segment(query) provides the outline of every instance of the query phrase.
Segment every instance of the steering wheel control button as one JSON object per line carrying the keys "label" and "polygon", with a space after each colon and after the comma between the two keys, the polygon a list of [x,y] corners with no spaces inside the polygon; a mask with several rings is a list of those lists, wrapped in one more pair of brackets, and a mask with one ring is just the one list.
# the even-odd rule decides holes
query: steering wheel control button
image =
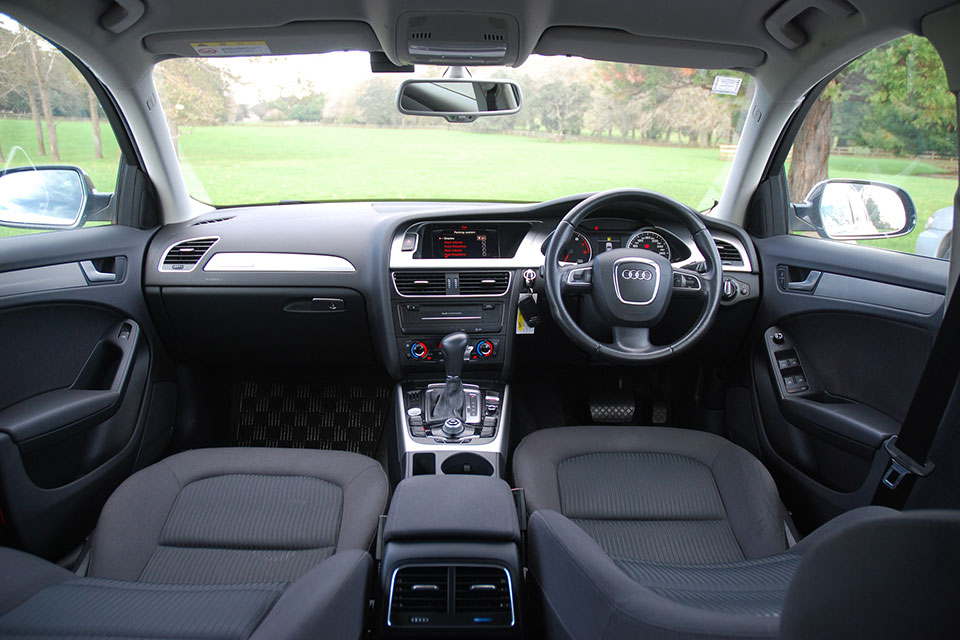
{"label": "steering wheel control button", "polygon": [[614,262],[614,282],[616,294],[619,300],[625,304],[638,305],[648,305],[656,298],[660,285],[660,267],[655,261],[642,258],[625,258]]}
{"label": "steering wheel control button", "polygon": [[456,437],[463,433],[465,429],[463,422],[456,418],[449,418],[442,424],[442,430],[445,435],[452,437]]}

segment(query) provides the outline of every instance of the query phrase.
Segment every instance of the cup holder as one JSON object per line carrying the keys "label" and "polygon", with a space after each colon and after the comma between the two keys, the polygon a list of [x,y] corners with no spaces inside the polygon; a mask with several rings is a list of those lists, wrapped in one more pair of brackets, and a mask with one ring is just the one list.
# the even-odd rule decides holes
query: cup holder
{"label": "cup holder", "polygon": [[494,476],[494,469],[491,463],[481,456],[477,454],[464,452],[455,454],[445,459],[441,465],[441,470],[444,475],[469,475],[490,476]]}

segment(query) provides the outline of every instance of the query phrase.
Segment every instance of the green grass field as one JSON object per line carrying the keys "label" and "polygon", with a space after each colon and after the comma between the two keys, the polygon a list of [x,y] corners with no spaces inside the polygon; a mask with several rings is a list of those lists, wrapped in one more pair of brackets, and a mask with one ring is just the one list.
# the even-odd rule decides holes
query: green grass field
{"label": "green grass field", "polygon": [[[220,205],[272,202],[283,200],[424,199],[535,201],[588,191],[627,186],[642,187],[665,193],[698,208],[707,208],[720,193],[731,165],[713,148],[666,147],[586,141],[556,141],[549,138],[475,133],[468,129],[387,129],[309,125],[246,124],[229,126],[184,128],[180,141],[181,163],[190,192],[198,199]],[[871,243],[910,252],[929,214],[952,202],[957,180],[943,164],[905,159],[840,156],[830,159],[830,176],[869,179],[895,183],[911,193],[919,212],[917,230],[907,237]],[[104,160],[94,160],[88,122],[62,122],[58,124],[62,161],[85,168],[99,190],[109,191],[115,183],[117,148],[104,122]],[[0,142],[11,166],[47,161],[38,156],[32,121],[0,119]],[[12,154],[15,145],[27,152]]]}

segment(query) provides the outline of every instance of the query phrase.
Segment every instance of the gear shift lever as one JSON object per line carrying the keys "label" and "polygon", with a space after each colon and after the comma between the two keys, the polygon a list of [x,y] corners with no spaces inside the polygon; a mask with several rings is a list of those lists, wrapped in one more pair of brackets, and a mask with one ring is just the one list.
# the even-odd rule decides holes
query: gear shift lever
{"label": "gear shift lever", "polygon": [[446,378],[445,385],[431,412],[430,421],[445,421],[444,432],[448,435],[457,435],[464,430],[462,422],[464,418],[463,411],[465,401],[461,376],[463,365],[463,358],[469,338],[463,331],[446,335],[441,342],[441,349],[444,355]]}
{"label": "gear shift lever", "polygon": [[445,359],[446,380],[453,378],[459,380],[463,369],[463,358],[468,341],[468,335],[462,332],[456,332],[447,335],[442,340],[440,345]]}

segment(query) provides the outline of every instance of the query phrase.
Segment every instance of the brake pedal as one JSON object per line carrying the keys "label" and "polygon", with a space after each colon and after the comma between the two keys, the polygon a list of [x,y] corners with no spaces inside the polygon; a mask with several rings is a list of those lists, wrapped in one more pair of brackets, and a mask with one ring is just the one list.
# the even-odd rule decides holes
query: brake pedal
{"label": "brake pedal", "polygon": [[591,394],[589,401],[591,418],[593,422],[607,424],[625,424],[632,421],[636,412],[635,396],[631,393],[624,391],[600,392]]}

